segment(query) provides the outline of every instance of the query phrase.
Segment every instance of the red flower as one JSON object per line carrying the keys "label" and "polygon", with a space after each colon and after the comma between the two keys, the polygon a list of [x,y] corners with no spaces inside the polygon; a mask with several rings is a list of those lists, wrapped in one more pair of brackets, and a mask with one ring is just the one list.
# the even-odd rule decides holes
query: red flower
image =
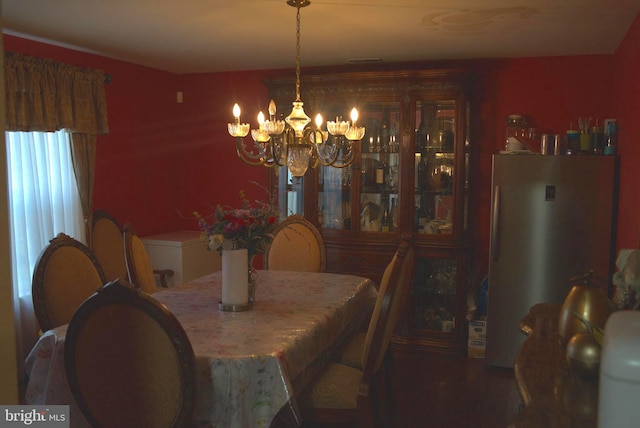
{"label": "red flower", "polygon": [[272,238],[272,232],[278,220],[279,216],[276,204],[259,202],[252,203],[246,199],[244,193],[240,192],[242,204],[239,209],[218,205],[211,225],[196,212],[194,213],[205,238],[210,242],[214,242],[220,252],[224,241],[231,241],[234,248],[248,248],[250,256],[263,252]]}

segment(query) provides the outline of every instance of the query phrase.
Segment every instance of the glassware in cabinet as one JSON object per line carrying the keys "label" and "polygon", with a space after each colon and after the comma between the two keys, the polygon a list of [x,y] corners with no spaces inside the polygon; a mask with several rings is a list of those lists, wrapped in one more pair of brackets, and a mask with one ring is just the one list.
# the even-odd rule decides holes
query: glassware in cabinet
{"label": "glassware in cabinet", "polygon": [[456,285],[457,265],[455,258],[427,258],[416,261],[415,276],[414,301],[414,317],[413,322],[414,328],[446,332],[451,332],[456,326],[456,298],[457,289]]}
{"label": "glassware in cabinet", "polygon": [[360,230],[364,232],[393,232],[399,230],[400,193],[399,188],[401,170],[400,143],[399,133],[400,125],[400,115],[398,103],[392,103],[387,105],[371,106],[364,112],[364,120],[366,132],[361,145],[360,162]]}
{"label": "glassware in cabinet", "polygon": [[351,220],[351,202],[352,170],[350,167],[340,168],[321,166],[318,169],[318,223],[321,228],[331,229],[348,230],[352,229]]}
{"label": "glassware in cabinet", "polygon": [[469,269],[470,248],[459,248],[455,247],[438,249],[422,245],[417,248],[412,284],[405,314],[392,341],[397,345],[411,347],[417,346],[435,352],[454,355],[466,354],[466,320],[465,316]]}
{"label": "glassware in cabinet", "polygon": [[414,232],[425,234],[449,234],[453,232],[455,188],[454,184],[456,163],[455,138],[455,115],[456,109],[455,100],[445,101],[420,101],[416,103],[417,128],[415,134],[414,166],[415,170],[414,183]]}

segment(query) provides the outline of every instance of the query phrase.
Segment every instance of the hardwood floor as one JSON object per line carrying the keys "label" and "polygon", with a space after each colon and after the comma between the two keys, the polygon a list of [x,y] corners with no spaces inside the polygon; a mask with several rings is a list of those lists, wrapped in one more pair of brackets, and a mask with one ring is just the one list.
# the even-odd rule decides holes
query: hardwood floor
{"label": "hardwood floor", "polygon": [[[485,359],[469,359],[465,357],[453,357],[417,351],[400,351],[394,348],[393,353],[392,406],[393,410],[388,428],[505,428],[519,411],[520,401],[512,369],[486,367]],[[302,428],[325,428],[314,424],[303,423]]]}
{"label": "hardwood floor", "polygon": [[469,359],[465,357],[453,357],[415,351],[400,351],[394,350],[392,390],[395,410],[392,419],[392,427],[405,428],[417,427],[460,428],[505,428],[519,410],[520,401],[512,369],[487,367],[484,359]]}

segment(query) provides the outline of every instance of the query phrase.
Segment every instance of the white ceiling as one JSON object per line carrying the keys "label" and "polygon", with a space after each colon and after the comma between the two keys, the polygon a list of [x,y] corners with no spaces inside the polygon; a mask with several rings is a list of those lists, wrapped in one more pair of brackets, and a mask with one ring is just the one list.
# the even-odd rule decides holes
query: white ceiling
{"label": "white ceiling", "polygon": [[[301,9],[301,67],[347,64],[351,60],[380,59],[385,62],[395,62],[475,58],[523,57],[614,53],[640,9],[640,0],[311,0],[312,5]],[[187,73],[263,69],[293,68],[295,64],[295,25],[296,9],[287,5],[285,0],[2,0],[3,32],[177,73]]]}

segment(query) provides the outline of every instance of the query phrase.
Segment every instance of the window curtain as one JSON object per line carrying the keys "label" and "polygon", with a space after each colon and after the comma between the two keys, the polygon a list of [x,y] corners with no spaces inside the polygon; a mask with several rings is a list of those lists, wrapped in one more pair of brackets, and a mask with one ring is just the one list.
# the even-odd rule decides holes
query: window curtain
{"label": "window curtain", "polygon": [[[90,246],[90,232],[97,135],[108,133],[106,101],[104,87],[106,74],[102,71],[76,67],[49,59],[38,58],[5,51],[4,64],[5,69],[6,111],[6,131],[40,132],[68,131],[71,135],[69,151],[82,207],[79,215],[83,217],[87,242]],[[33,321],[33,308],[31,299],[19,299],[20,291],[14,288],[15,300],[14,308],[18,324],[17,338],[22,345],[18,350],[18,360],[20,364],[24,361],[23,349],[30,349],[29,345],[34,339],[30,332]]]}
{"label": "window curtain", "polygon": [[84,218],[87,239],[90,245],[90,235],[95,157],[97,135],[108,133],[107,109],[104,87],[106,74],[102,71],[78,67],[48,59],[27,56],[17,53],[5,52],[6,120],[7,131],[54,131],[65,129],[71,132],[71,146],[74,170],[78,183]]}
{"label": "window curtain", "polygon": [[31,285],[33,270],[45,245],[61,231],[83,242],[85,233],[82,220],[82,209],[72,165],[69,136],[66,131],[53,132],[6,132],[7,160],[11,227],[13,244],[12,253],[12,263],[14,298],[14,306],[21,308],[16,317],[16,324],[20,329],[18,340],[22,353],[26,354],[36,342],[38,329],[33,310],[31,291]]}

